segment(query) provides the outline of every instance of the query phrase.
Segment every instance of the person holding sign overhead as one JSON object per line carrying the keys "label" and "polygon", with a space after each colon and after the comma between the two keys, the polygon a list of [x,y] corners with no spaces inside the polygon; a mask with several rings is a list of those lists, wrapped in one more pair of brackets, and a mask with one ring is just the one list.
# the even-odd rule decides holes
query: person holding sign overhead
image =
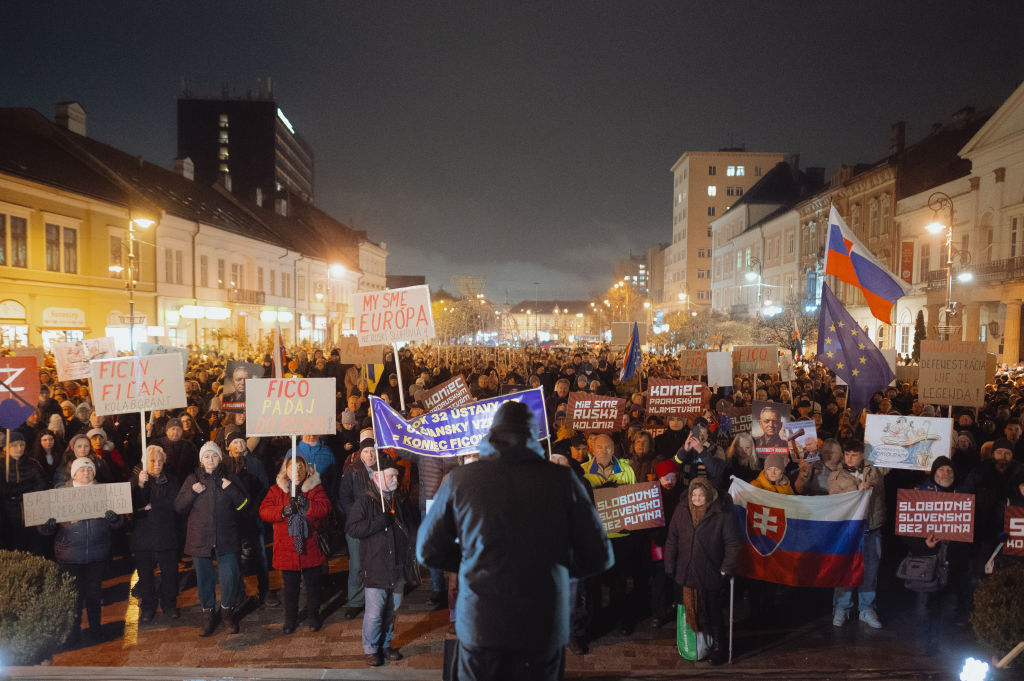
{"label": "person holding sign overhead", "polygon": [[230,632],[237,633],[239,628],[236,612],[241,578],[239,560],[240,543],[237,513],[248,505],[248,496],[237,476],[226,471],[222,463],[223,456],[219,447],[214,442],[208,442],[199,450],[200,466],[186,478],[175,500],[175,510],[180,514],[188,514],[185,552],[193,556],[200,604],[203,615],[200,637],[210,636],[215,630],[218,618],[213,560],[216,559],[221,590],[221,607]]}

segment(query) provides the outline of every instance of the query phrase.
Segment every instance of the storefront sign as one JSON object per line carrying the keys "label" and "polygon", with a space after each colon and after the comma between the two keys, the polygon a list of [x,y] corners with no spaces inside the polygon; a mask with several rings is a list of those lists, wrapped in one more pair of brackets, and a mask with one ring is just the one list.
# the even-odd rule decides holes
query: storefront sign
{"label": "storefront sign", "polygon": [[988,371],[987,344],[983,342],[945,341],[924,340],[921,344],[921,355],[919,365],[919,398],[922,403],[961,406],[982,407],[985,402],[985,384]]}
{"label": "storefront sign", "polygon": [[609,433],[621,427],[621,422],[626,404],[625,399],[596,395],[589,393],[575,392],[569,394],[567,413],[568,419],[573,429],[593,433]]}
{"label": "storefront sign", "polygon": [[594,490],[594,499],[598,514],[607,533],[661,527],[665,525],[664,512],[659,483],[655,481],[608,488],[601,488]]}
{"label": "storefront sign", "polygon": [[429,288],[425,285],[371,292],[356,292],[355,316],[358,343],[363,346],[431,339],[435,336],[434,324],[430,302]]}
{"label": "storefront sign", "polygon": [[42,309],[42,326],[46,327],[61,328],[84,328],[86,325],[86,316],[84,311],[76,308],[50,307]]}
{"label": "storefront sign", "polygon": [[130,514],[132,509],[130,482],[104,484],[96,483],[75,487],[65,487],[23,494],[24,525],[28,527],[45,524],[51,517],[58,522],[72,522],[95,518],[102,518],[109,509],[119,514]]}
{"label": "storefront sign", "polygon": [[899,489],[897,499],[896,532],[897,536],[906,536],[926,538],[933,534],[937,539],[973,543],[975,512],[975,494],[948,493],[917,490]]}
{"label": "storefront sign", "polygon": [[336,432],[335,402],[336,398],[336,380],[332,378],[296,378],[276,379],[247,379],[245,386],[246,435],[255,437],[272,436],[331,434]]}
{"label": "storefront sign", "polygon": [[133,412],[182,408],[187,405],[184,381],[184,370],[180,355],[175,353],[142,357],[135,356],[91,361],[90,366],[93,396],[96,414],[100,416]]}

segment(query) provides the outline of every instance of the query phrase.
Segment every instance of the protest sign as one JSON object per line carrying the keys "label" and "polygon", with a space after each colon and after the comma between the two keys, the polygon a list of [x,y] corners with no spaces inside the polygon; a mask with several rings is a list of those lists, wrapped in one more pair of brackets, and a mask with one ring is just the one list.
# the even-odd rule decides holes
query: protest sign
{"label": "protest sign", "polygon": [[998,356],[994,353],[986,353],[986,384],[995,383],[995,378],[999,363],[998,360]]}
{"label": "protest sign", "polygon": [[246,381],[250,379],[258,379],[263,377],[263,369],[262,365],[236,360],[227,361],[223,383],[223,393],[221,397],[221,411],[236,412],[246,412]]}
{"label": "protest sign", "polygon": [[733,355],[730,351],[722,351],[720,352],[706,352],[706,359],[708,370],[708,385],[714,387],[724,387],[733,385],[732,363]]}
{"label": "protest sign", "polygon": [[607,533],[637,530],[662,526],[666,524],[659,483],[655,481],[620,486],[611,488],[601,488],[594,490],[594,499],[598,514]]}
{"label": "protest sign", "polygon": [[1004,528],[1007,538],[1004,545],[1004,553],[1008,555],[1019,556],[1024,556],[1024,507],[1011,506],[1007,506],[1005,510],[1004,523]]}
{"label": "protest sign", "polygon": [[450,379],[430,390],[424,401],[424,406],[428,412],[442,410],[472,402],[473,398],[462,374],[457,374]]}
{"label": "protest sign", "polygon": [[376,443],[379,448],[396,448],[417,454],[436,457],[460,456],[479,452],[479,446],[482,439],[486,437],[497,409],[506,402],[515,401],[521,402],[530,408],[534,415],[534,438],[539,439],[547,437],[548,428],[542,387],[428,413],[411,420],[405,419],[381,399],[371,395],[371,412]]}
{"label": "protest sign", "polygon": [[[612,334],[611,345],[615,347],[623,347],[628,345],[634,325],[633,321],[627,322],[611,322],[611,328]],[[637,326],[641,345],[647,345],[648,329],[644,322],[639,322]]]}
{"label": "protest sign", "polygon": [[295,435],[334,434],[336,430],[336,382],[334,378],[288,378],[284,379],[247,379],[245,397],[246,434],[251,437]]}
{"label": "protest sign", "polygon": [[705,350],[682,350],[679,354],[679,358],[680,368],[682,376],[699,377],[708,374],[708,352]]}
{"label": "protest sign", "polygon": [[356,293],[355,311],[356,331],[359,344],[363,346],[431,339],[435,336],[429,290],[426,285]]}
{"label": "protest sign", "polygon": [[35,357],[26,356],[22,357],[6,357],[0,358],[0,390],[0,427],[10,429],[20,427],[34,411],[38,402],[40,386],[37,363]]}
{"label": "protest sign", "polygon": [[897,498],[896,527],[896,535],[926,538],[933,533],[937,539],[973,543],[975,512],[975,495],[917,490],[899,489]]}
{"label": "protest sign", "polygon": [[364,365],[371,364],[379,364],[383,362],[384,345],[360,345],[359,340],[354,336],[346,336],[338,340],[336,347],[339,352],[339,363],[344,364]]}
{"label": "protest sign", "polygon": [[114,339],[109,337],[104,337],[64,343],[53,343],[53,350],[58,379],[62,381],[88,379],[90,375],[89,361],[96,359],[104,359],[116,357],[117,353]]}
{"label": "protest sign", "polygon": [[985,386],[988,364],[985,342],[943,341],[922,340],[921,345],[918,392],[921,403],[928,404],[981,407],[985,401]]}
{"label": "protest sign", "polygon": [[788,421],[783,424],[785,438],[792,453],[796,455],[798,459],[805,459],[809,461],[819,461],[818,442],[815,422],[811,420],[801,420],[799,421]]}
{"label": "protest sign", "polygon": [[136,345],[136,354],[139,356],[146,356],[168,354],[177,354],[181,356],[182,360],[182,367],[187,366],[189,357],[189,350],[185,348],[146,342],[138,342]]}
{"label": "protest sign", "polygon": [[15,357],[32,357],[36,359],[38,366],[42,366],[45,361],[45,351],[43,348],[35,347],[23,347],[19,348],[15,348],[13,351]]}
{"label": "protest sign", "polygon": [[27,493],[22,496],[25,527],[43,525],[52,517],[59,522],[70,522],[94,518],[102,518],[109,509],[119,514],[130,514],[132,509],[130,482],[104,484],[96,483],[75,487],[63,487],[44,491]]}
{"label": "protest sign", "polygon": [[881,467],[930,471],[932,463],[937,456],[950,456],[953,419],[895,415],[867,414],[864,439],[866,459]]}
{"label": "protest sign", "polygon": [[[721,415],[719,420],[720,428],[730,432],[734,435],[742,433],[751,433],[753,418],[750,407],[740,407],[730,404],[726,410],[726,413]],[[729,420],[725,424],[721,416]]]}
{"label": "protest sign", "polygon": [[90,361],[90,368],[95,411],[98,416],[136,412],[181,408],[187,406],[187,401],[184,383],[184,372],[180,356],[176,353],[138,357],[133,356]]}
{"label": "protest sign", "polygon": [[783,424],[791,420],[791,410],[788,405],[779,403],[754,400],[752,404],[751,413],[751,434],[754,439],[756,454],[762,458],[772,454],[789,455],[789,446],[783,435]]}
{"label": "protest sign", "polygon": [[589,393],[575,392],[569,394],[567,414],[572,429],[595,433],[610,433],[620,427],[623,413],[626,406],[626,400],[613,397],[601,396]]}
{"label": "protest sign", "polygon": [[780,349],[779,361],[780,371],[780,380],[784,382],[790,382],[795,380],[795,371],[793,355],[791,350],[785,349]]}
{"label": "protest sign", "polygon": [[652,439],[656,438],[664,433],[668,430],[667,427],[661,426],[650,426],[643,429],[650,435]]}
{"label": "protest sign", "polygon": [[683,381],[678,381],[666,379],[650,378],[648,392],[647,414],[654,416],[666,416],[673,415],[687,417],[702,415],[709,399],[709,392],[701,382]]}
{"label": "protest sign", "polygon": [[774,345],[747,345],[745,346],[735,346],[732,351],[733,357],[733,368],[736,374],[748,374],[779,373],[778,347]]}

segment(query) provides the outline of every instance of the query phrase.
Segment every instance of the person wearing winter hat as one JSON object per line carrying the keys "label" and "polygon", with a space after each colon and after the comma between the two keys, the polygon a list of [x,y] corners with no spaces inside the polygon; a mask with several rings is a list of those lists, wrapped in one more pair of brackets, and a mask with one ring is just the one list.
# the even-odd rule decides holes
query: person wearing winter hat
{"label": "person wearing winter hat", "polygon": [[795,495],[795,491],[784,471],[787,464],[787,457],[782,454],[770,454],[765,459],[763,468],[757,478],[751,482],[752,486],[778,494]]}
{"label": "person wearing winter hat", "polygon": [[260,515],[262,520],[273,525],[273,567],[281,571],[284,587],[284,620],[282,629],[285,634],[292,634],[297,627],[300,581],[305,582],[307,594],[306,602],[310,630],[316,632],[321,628],[320,601],[320,578],[324,557],[318,545],[317,525],[330,511],[330,501],[323,489],[320,476],[299,456],[295,461],[296,498],[291,497],[292,460],[289,456],[283,461],[279,474],[260,505]]}
{"label": "person wearing winter hat", "polygon": [[[26,442],[24,436],[20,431],[12,430],[6,443],[4,460],[0,465],[0,497],[2,501],[1,529],[5,548],[28,551],[42,555],[44,542],[34,527],[25,527],[23,520],[22,502],[24,493],[41,491],[48,488],[47,476],[42,464],[32,456],[26,454]],[[0,432],[0,443],[4,436]]]}
{"label": "person wearing winter hat", "polygon": [[191,474],[199,464],[198,447],[184,437],[183,423],[177,418],[171,418],[166,424],[163,436],[156,439],[151,443],[159,446],[165,451],[167,458],[165,469],[178,480],[183,480]]}
{"label": "person wearing winter hat", "polygon": [[61,465],[55,471],[53,481],[53,488],[67,486],[71,481],[71,467],[74,461],[80,458],[86,457],[92,460],[96,473],[96,481],[101,484],[109,483],[114,481],[108,464],[105,460],[95,455],[89,437],[81,433],[71,438],[63,457]]}
{"label": "person wearing winter hat", "polygon": [[[249,566],[254,567],[257,578],[257,597],[259,602],[273,607],[280,605],[280,599],[276,591],[269,588],[269,575],[270,563],[267,557],[265,536],[266,528],[257,511],[271,485],[263,462],[249,451],[245,432],[235,424],[225,427],[224,440],[227,452],[224,462],[226,469],[237,476],[249,496],[249,513],[238,514],[238,523],[243,571]],[[244,602],[244,594],[240,594],[239,600]]]}
{"label": "person wearing winter hat", "polygon": [[664,549],[668,533],[668,522],[672,517],[681,497],[683,487],[678,484],[678,464],[672,459],[659,461],[655,467],[655,474],[659,483],[662,498],[663,516],[666,520],[665,526],[654,528],[651,534],[651,600],[652,624],[657,629],[671,619],[673,603],[678,602],[677,589],[675,584],[668,576],[664,569]]}
{"label": "person wearing winter hat", "polygon": [[[81,635],[81,611],[85,608],[89,623],[89,636],[94,641],[101,641],[101,596],[102,580],[113,540],[113,532],[123,527],[126,518],[108,509],[102,517],[70,522],[59,523],[52,517],[38,530],[45,536],[56,535],[54,546],[54,556],[64,571],[75,577],[77,599],[73,627],[68,645],[76,645]],[[89,456],[75,458],[70,467],[70,482],[67,486],[79,487],[95,484],[97,467]]]}
{"label": "person wearing winter hat", "polygon": [[972,574],[980,578],[984,573],[984,566],[999,542],[1004,526],[1004,507],[1013,490],[1012,480],[1024,472],[1024,465],[1013,460],[1014,445],[1007,437],[993,440],[991,458],[985,458],[971,470],[960,491],[975,495],[975,530],[972,557]]}
{"label": "person wearing winter hat", "polygon": [[[948,571],[948,583],[936,591],[926,592],[916,591],[916,619],[922,624],[917,629],[917,633],[929,655],[937,652],[939,644],[944,638],[946,603],[955,598],[954,618],[964,622],[969,612],[969,566],[971,545],[963,542],[940,540],[933,533],[926,537],[902,537],[910,555],[916,556],[939,555],[945,560]],[[928,480],[916,488],[922,491],[952,493],[957,491],[957,473],[952,460],[945,456],[939,456],[933,461]]]}
{"label": "person wearing winter hat", "polygon": [[[373,491],[372,472],[376,471],[376,454],[375,442],[372,438],[372,430],[364,430],[356,451],[346,460],[340,480],[337,507],[343,517],[348,519],[354,502],[368,491]],[[349,558],[348,583],[347,591],[348,599],[344,613],[346,619],[353,619],[363,610],[365,603],[365,595],[359,560],[359,539],[346,531],[346,541]]]}
{"label": "person wearing winter hat", "polygon": [[[491,678],[497,666],[536,669],[534,678],[559,678],[564,664],[564,648],[570,639],[571,577],[582,579],[605,571],[612,565],[612,550],[586,487],[569,468],[548,463],[534,433],[536,420],[529,406],[512,400],[499,406],[486,439],[480,443],[480,462],[452,470],[441,484],[417,540],[417,555],[421,564],[458,573],[456,628],[458,636],[458,678],[465,680]],[[513,589],[494,589],[494,584],[521,585]],[[537,498],[546,499],[544,504],[528,503]]]}
{"label": "person wearing winter hat", "polygon": [[102,428],[92,428],[87,434],[93,453],[94,458],[102,460],[106,463],[113,477],[112,482],[120,482],[125,479],[125,468],[123,459],[113,443],[108,439],[106,431]]}
{"label": "person wearing winter hat", "polygon": [[[166,616],[176,619],[181,615],[177,606],[178,578],[177,515],[174,509],[174,502],[180,488],[180,482],[165,471],[167,456],[158,445],[148,445],[143,462],[133,470],[130,477],[132,496],[134,525],[130,544],[139,578],[140,623],[148,623],[154,619],[158,603]],[[159,594],[157,590],[155,572],[158,565],[160,569]]]}
{"label": "person wearing winter hat", "polygon": [[214,442],[207,442],[200,450],[200,466],[186,478],[175,500],[176,513],[188,516],[185,548],[185,552],[193,556],[200,603],[203,613],[200,637],[210,636],[215,629],[218,620],[214,564],[216,558],[221,591],[221,608],[230,633],[238,633],[239,585],[241,581],[239,558],[240,544],[238,515],[249,503],[248,495],[238,477],[224,468],[221,450]]}
{"label": "person wearing winter hat", "polygon": [[333,446],[341,462],[339,474],[343,471],[346,459],[356,451],[359,440],[359,433],[357,425],[357,416],[355,411],[351,409],[345,409],[341,414],[338,420],[337,432],[335,436]]}
{"label": "person wearing winter hat", "polygon": [[366,490],[352,503],[346,524],[346,533],[359,540],[359,564],[363,574],[365,607],[362,628],[362,644],[367,664],[371,666],[382,666],[385,657],[394,662],[404,657],[392,644],[396,612],[402,602],[405,585],[419,581],[413,551],[416,532],[416,512],[413,506],[399,488],[400,468],[390,457],[380,456],[379,468],[372,471],[373,489]]}

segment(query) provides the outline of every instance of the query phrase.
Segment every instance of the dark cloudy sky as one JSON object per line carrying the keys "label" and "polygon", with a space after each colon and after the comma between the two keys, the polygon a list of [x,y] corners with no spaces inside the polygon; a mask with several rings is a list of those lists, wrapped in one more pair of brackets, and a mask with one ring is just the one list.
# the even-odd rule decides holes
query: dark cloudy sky
{"label": "dark cloudy sky", "polygon": [[912,141],[965,104],[994,108],[1024,79],[1024,2],[655,2],[618,0],[613,2],[453,2],[219,1],[131,2],[26,0],[7,4],[0,26],[0,106],[31,106],[52,117],[54,102],[73,98],[86,106],[90,136],[169,167],[176,150],[175,103],[182,77],[188,77],[195,95],[218,95],[225,81],[240,95],[268,74],[281,107],[315,151],[317,204],[388,246],[390,272],[426,274],[432,286],[445,285],[452,274],[486,274],[491,296],[532,299],[536,280],[541,298],[579,298],[611,284],[613,259],[671,238],[671,165],[683,152],[745,144],[748,150],[799,153],[804,166],[876,160],[886,153],[890,123],[904,118]]}

